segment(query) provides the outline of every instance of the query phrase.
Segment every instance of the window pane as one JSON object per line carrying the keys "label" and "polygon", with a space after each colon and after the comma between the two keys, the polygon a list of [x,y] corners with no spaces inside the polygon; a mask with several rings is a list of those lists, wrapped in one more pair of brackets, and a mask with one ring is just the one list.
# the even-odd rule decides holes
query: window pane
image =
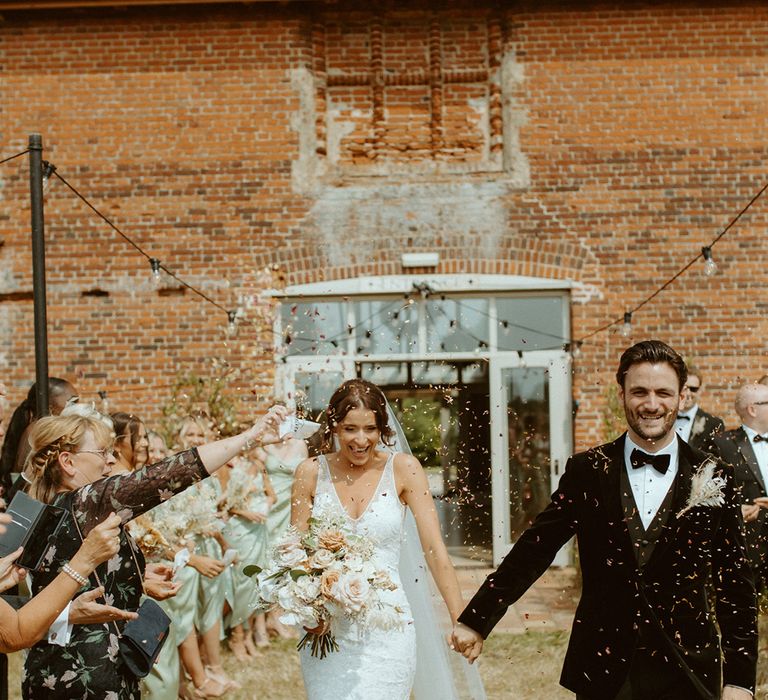
{"label": "window pane", "polygon": [[498,323],[498,350],[521,350],[554,349],[558,348],[568,341],[567,320],[564,316],[563,297],[502,297],[496,299]]}
{"label": "window pane", "polygon": [[482,347],[487,347],[489,322],[488,313],[488,300],[479,298],[467,298],[463,299],[430,299],[426,300],[427,352],[470,352]]}
{"label": "window pane", "polygon": [[361,378],[378,385],[403,384],[407,383],[407,363],[361,363]]}
{"label": "window pane", "polygon": [[418,304],[405,305],[401,299],[385,301],[363,301],[355,303],[356,325],[356,340],[358,351],[363,354],[378,354],[411,353],[417,351],[418,317]]}
{"label": "window pane", "polygon": [[344,302],[309,302],[305,303],[285,303],[281,308],[283,339],[289,355],[337,354],[346,349],[347,329],[346,306]]}
{"label": "window pane", "polygon": [[296,372],[294,376],[295,395],[293,398],[302,415],[314,421],[326,407],[333,393],[344,381],[343,373],[335,371],[305,372]]}

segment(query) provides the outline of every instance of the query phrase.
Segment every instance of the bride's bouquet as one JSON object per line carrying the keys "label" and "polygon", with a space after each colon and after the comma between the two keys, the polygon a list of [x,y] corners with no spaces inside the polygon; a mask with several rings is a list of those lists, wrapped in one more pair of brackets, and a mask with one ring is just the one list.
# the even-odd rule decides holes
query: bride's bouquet
{"label": "bride's bouquet", "polygon": [[299,649],[310,644],[312,655],[322,658],[339,648],[333,633],[334,622],[342,616],[364,628],[396,629],[405,623],[404,609],[391,599],[391,592],[397,590],[397,586],[386,571],[376,567],[373,560],[374,548],[369,539],[346,530],[342,520],[329,513],[310,519],[308,532],[301,532],[291,527],[272,549],[269,564],[263,569],[254,565],[245,568],[246,575],[255,576],[259,610],[282,609],[280,622],[311,628],[323,627],[321,632],[307,632],[297,645]]}

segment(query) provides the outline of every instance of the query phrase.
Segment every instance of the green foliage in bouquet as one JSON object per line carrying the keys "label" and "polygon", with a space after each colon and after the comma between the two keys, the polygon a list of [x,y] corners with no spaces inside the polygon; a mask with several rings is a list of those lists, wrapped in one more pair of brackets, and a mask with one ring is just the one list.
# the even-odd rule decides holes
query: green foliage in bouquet
{"label": "green foliage in bouquet", "polygon": [[188,415],[204,415],[218,435],[224,437],[238,433],[241,427],[238,418],[240,402],[229,389],[228,380],[231,374],[228,370],[221,373],[202,376],[192,372],[182,372],[178,374],[171,391],[171,397],[162,409],[162,417],[160,423],[160,431],[168,445],[173,445],[181,421]]}

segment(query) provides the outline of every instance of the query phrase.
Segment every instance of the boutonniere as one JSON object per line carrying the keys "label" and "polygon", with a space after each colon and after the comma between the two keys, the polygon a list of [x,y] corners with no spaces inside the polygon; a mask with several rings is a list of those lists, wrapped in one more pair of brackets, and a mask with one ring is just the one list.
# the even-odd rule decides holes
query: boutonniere
{"label": "boutonniere", "polygon": [[715,476],[716,462],[710,458],[703,463],[693,475],[691,481],[691,490],[685,507],[676,514],[678,518],[688,511],[698,506],[711,507],[724,505],[724,489],[726,482],[722,476]]}

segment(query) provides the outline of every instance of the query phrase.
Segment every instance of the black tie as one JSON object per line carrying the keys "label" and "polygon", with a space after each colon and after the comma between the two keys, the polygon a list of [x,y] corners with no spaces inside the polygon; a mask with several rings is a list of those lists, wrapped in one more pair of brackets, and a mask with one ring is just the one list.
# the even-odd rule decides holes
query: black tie
{"label": "black tie", "polygon": [[661,474],[665,474],[669,468],[670,458],[670,454],[648,454],[638,449],[634,449],[630,456],[630,462],[633,468],[639,468],[649,464]]}
{"label": "black tie", "polygon": [[753,442],[757,443],[763,441],[768,442],[768,436],[763,436],[759,434],[756,434],[753,439]]}
{"label": "black tie", "polygon": [[686,415],[680,415],[680,413],[677,417],[677,420],[684,420],[689,421],[691,420],[690,416]]}

